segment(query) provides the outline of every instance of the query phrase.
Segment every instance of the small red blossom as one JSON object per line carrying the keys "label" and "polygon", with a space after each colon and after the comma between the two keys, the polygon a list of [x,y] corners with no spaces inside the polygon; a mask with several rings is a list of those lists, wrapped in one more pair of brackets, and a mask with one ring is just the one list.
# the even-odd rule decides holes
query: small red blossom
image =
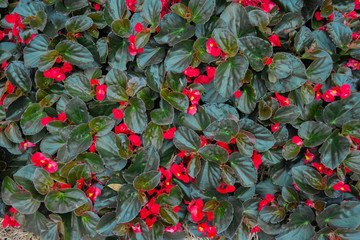
{"label": "small red blossom", "polygon": [[176,127],[173,127],[167,130],[163,133],[163,138],[166,139],[173,139],[175,131],[176,131]]}
{"label": "small red blossom", "polygon": [[11,227],[18,227],[21,225],[12,217],[7,216],[9,215],[5,215],[5,216],[2,227],[5,228],[9,225]]}
{"label": "small red blossom", "polygon": [[274,132],[278,131],[279,130],[280,122],[279,123],[271,124],[271,131]]}
{"label": "small red blossom", "polygon": [[275,93],[276,98],[273,99],[275,99],[279,102],[281,107],[291,105],[291,104],[288,98],[282,96],[276,92]]}
{"label": "small red blossom", "polygon": [[199,224],[197,230],[199,231],[197,232],[202,232],[202,233],[205,238],[206,234],[208,238],[210,238],[214,236],[216,236],[217,232],[215,228],[216,227],[210,226],[209,227],[207,222],[206,222],[204,223]]}
{"label": "small red blossom", "polygon": [[270,65],[273,61],[273,59],[272,58],[268,58],[265,62],[265,65]]}
{"label": "small red blossom", "polygon": [[313,202],[309,199],[306,200],[308,201],[304,204],[312,208],[316,207],[315,206]]}
{"label": "small red blossom", "polygon": [[216,144],[225,149],[230,154],[232,152],[229,147],[227,143],[218,141],[217,140]]}
{"label": "small red blossom", "polygon": [[178,232],[182,232],[183,230],[182,226],[181,228],[181,223],[178,223],[176,226],[166,227],[164,231],[167,232],[171,233]]}
{"label": "small red blossom", "polygon": [[357,61],[353,59],[350,59],[346,65],[343,66],[351,68],[354,70],[360,70],[360,63]]}
{"label": "small red blossom", "polygon": [[31,36],[24,42],[27,44],[29,44],[31,40],[35,38],[38,34],[31,34]]}
{"label": "small red blossom", "polygon": [[25,152],[27,149],[27,148],[36,146],[37,145],[26,140],[24,141],[26,142],[21,142],[19,147],[18,150],[18,151],[22,150],[20,149],[23,148]]}
{"label": "small red blossom", "polygon": [[142,53],[143,52],[143,48],[141,48],[137,49],[136,46],[135,42],[136,38],[136,35],[132,35],[128,38],[128,40],[129,38],[130,46],[128,46],[129,53],[134,56],[138,54],[138,53]]}
{"label": "small red blossom", "polygon": [[195,80],[194,78],[194,83],[208,84],[211,83],[212,79],[205,75],[199,75]]}
{"label": "small red blossom", "polygon": [[237,189],[233,186],[225,184],[227,183],[222,182],[218,188],[216,190],[221,193],[223,194],[233,192]]}
{"label": "small red blossom", "polygon": [[96,79],[91,79],[90,82],[91,86],[95,86],[100,85],[99,81]]}
{"label": "small red blossom", "polygon": [[5,70],[8,65],[8,62],[6,61],[4,61],[1,66],[1,69],[4,70]]}
{"label": "small red blossom", "polygon": [[4,32],[0,30],[0,42],[5,36]]}
{"label": "small red blossom", "polygon": [[316,20],[319,21],[323,20],[324,19],[321,15],[321,11],[320,13],[319,11],[314,14],[316,15],[314,15]]}
{"label": "small red blossom", "polygon": [[170,170],[177,178],[187,183],[190,181],[189,174],[188,176],[187,170],[183,165],[182,161],[179,165],[174,163],[171,167]]}
{"label": "small red blossom", "polygon": [[112,109],[113,114],[115,119],[122,119],[123,117],[123,111],[120,109]]}
{"label": "small red blossom", "polygon": [[188,92],[188,96],[190,101],[191,101],[191,104],[198,104],[199,101],[201,97],[200,92],[198,90],[194,90],[190,89]]}
{"label": "small red blossom", "polygon": [[200,199],[195,200],[197,201],[193,200],[191,201],[187,208],[190,213],[191,213],[191,217],[193,221],[198,222],[202,220],[205,215],[204,211],[203,213],[203,208],[204,204],[202,200]]}
{"label": "small red blossom", "polygon": [[315,155],[312,153],[310,153],[309,149],[307,149],[305,155],[305,162],[304,160],[305,164],[314,160],[315,159]]}
{"label": "small red blossom", "polygon": [[133,12],[135,12],[135,7],[137,3],[137,1],[135,0],[126,0],[126,4],[128,9]]}
{"label": "small red blossom", "polygon": [[341,86],[340,89],[340,97],[343,99],[349,97],[351,92],[350,87],[350,85],[349,84],[345,84]]}
{"label": "small red blossom", "polygon": [[187,112],[188,114],[193,115],[197,112],[197,108],[195,104],[192,104],[189,108],[188,106]]}
{"label": "small red blossom", "polygon": [[271,203],[273,200],[274,202],[275,196],[276,195],[266,194],[265,199],[264,199],[260,201],[258,210],[261,211],[263,208],[264,207],[269,203]]}
{"label": "small red blossom", "polygon": [[115,127],[115,133],[118,134],[122,133],[124,134],[128,134],[132,132],[130,131],[125,123],[122,123],[120,124],[119,125]]}
{"label": "small red blossom", "polygon": [[89,151],[95,153],[96,151],[96,142],[97,136],[94,136],[94,138],[91,145],[89,149]]}
{"label": "small red blossom", "polygon": [[343,181],[339,181],[339,182],[333,185],[332,188],[335,190],[341,191],[343,192],[347,192],[345,191],[351,192],[350,186],[346,184],[345,185]]}
{"label": "small red blossom", "polygon": [[206,69],[207,74],[209,78],[213,79],[215,75],[216,69],[218,68],[214,67],[207,66]]}
{"label": "small red blossom", "polygon": [[103,101],[105,97],[107,90],[107,86],[104,84],[100,84],[102,85],[98,85],[96,88],[96,99],[99,101]]}
{"label": "small red blossom", "polygon": [[47,172],[52,173],[56,172],[58,168],[58,164],[54,161],[50,161],[49,164],[48,162],[44,168]]}
{"label": "small red blossom", "polygon": [[335,96],[332,94],[331,90],[327,90],[327,92],[326,90],[322,96],[323,100],[327,102],[333,102],[335,100]]}
{"label": "small red blossom", "polygon": [[78,183],[77,187],[80,191],[81,190],[84,184],[84,179],[82,176],[80,179],[76,181]]}
{"label": "small red blossom", "polygon": [[137,33],[141,32],[144,28],[144,27],[141,23],[137,23],[135,26],[135,30]]}
{"label": "small red blossom", "polygon": [[133,134],[129,136],[129,139],[132,145],[136,146],[140,146],[141,145],[141,141],[139,136],[134,134]]}
{"label": "small red blossom", "polygon": [[242,94],[240,90],[238,90],[234,92],[234,94],[236,98],[240,98]]}
{"label": "small red blossom", "polygon": [[190,66],[186,68],[183,72],[183,74],[189,77],[195,77],[199,76],[200,72],[199,69],[195,68],[193,68]]}
{"label": "small red blossom", "polygon": [[67,73],[72,71],[73,68],[71,64],[67,62],[64,62],[63,66],[60,68],[63,73]]}
{"label": "small red blossom", "polygon": [[300,146],[302,146],[303,142],[298,136],[294,136],[292,139],[292,142],[297,145]]}
{"label": "small red blossom", "polygon": [[269,38],[270,43],[271,41],[272,46],[277,47],[281,47],[281,43],[280,42],[279,37],[278,35],[274,35],[272,34]]}
{"label": "small red blossom", "polygon": [[92,186],[86,191],[87,196],[92,202],[94,205],[95,200],[97,197],[98,196],[101,194],[101,190],[99,188]]}
{"label": "small red blossom", "polygon": [[95,10],[100,10],[101,9],[101,5],[96,3],[94,3],[93,6]]}
{"label": "small red blossom", "polygon": [[212,38],[208,40],[206,44],[206,49],[207,53],[208,53],[213,56],[216,57],[217,57],[221,54],[221,50],[218,46],[217,48],[217,44],[214,39],[213,40]]}
{"label": "small red blossom", "polygon": [[360,0],[355,0],[355,8],[356,10],[360,10]]}
{"label": "small red blossom", "polygon": [[153,225],[156,221],[156,217],[152,217],[154,218],[146,218],[145,221],[146,225],[147,225],[149,230],[151,230],[151,229]]}
{"label": "small red blossom", "polygon": [[46,157],[41,153],[39,152],[37,152],[32,155],[31,160],[34,164],[34,166],[44,167],[46,165],[51,162],[51,159]]}
{"label": "small red blossom", "polygon": [[251,229],[251,233],[255,233],[260,232],[261,229],[257,226],[256,226]]}
{"label": "small red blossom", "polygon": [[311,166],[315,167],[319,172],[327,175],[330,176],[333,174],[333,170],[330,169],[324,166],[323,164],[319,163],[311,163]]}
{"label": "small red blossom", "polygon": [[208,212],[206,212],[206,215],[208,219],[208,221],[212,221],[214,217],[214,212],[212,211]]}
{"label": "small red blossom", "polygon": [[258,151],[254,151],[252,156],[252,160],[254,164],[254,165],[258,171],[260,165],[262,164],[262,157],[261,155],[256,152]]}
{"label": "small red blossom", "polygon": [[52,78],[56,80],[57,81],[61,81],[65,80],[66,76],[65,75],[61,70],[60,68],[55,67],[53,68],[49,69],[51,70],[44,71],[44,73],[43,73],[46,78]]}
{"label": "small red blossom", "polygon": [[140,224],[138,223],[135,224],[131,223],[131,227],[134,233],[138,233],[142,234],[142,230]]}

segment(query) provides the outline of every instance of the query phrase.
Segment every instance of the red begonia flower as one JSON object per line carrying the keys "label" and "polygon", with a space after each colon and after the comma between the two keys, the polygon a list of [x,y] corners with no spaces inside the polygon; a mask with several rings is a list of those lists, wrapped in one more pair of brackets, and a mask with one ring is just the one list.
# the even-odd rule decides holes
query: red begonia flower
{"label": "red begonia flower", "polygon": [[256,152],[258,151],[254,151],[252,156],[252,160],[254,164],[254,165],[258,171],[260,165],[262,164],[262,157],[261,155]]}
{"label": "red begonia flower", "polygon": [[167,130],[163,133],[163,138],[166,139],[173,139],[175,131],[176,131],[176,127],[173,127]]}
{"label": "red begonia flower", "polygon": [[345,191],[351,192],[350,186],[346,184],[345,185],[343,181],[339,181],[339,182],[333,185],[332,188],[335,190],[341,191],[343,192],[347,192]]}
{"label": "red begonia flower", "polygon": [[274,132],[278,131],[279,130],[280,122],[279,123],[271,124],[271,131]]}
{"label": "red begonia flower", "polygon": [[94,203],[98,195],[99,196],[101,194],[101,190],[99,188],[92,186],[86,191],[87,196],[92,202],[93,203]]}
{"label": "red begonia flower", "polygon": [[98,101],[103,101],[105,97],[107,90],[107,86],[104,84],[100,84],[102,85],[98,85],[96,88],[96,97]]}
{"label": "red begonia flower", "polygon": [[216,57],[217,57],[221,54],[221,50],[218,46],[217,48],[217,44],[214,39],[213,40],[212,38],[208,40],[206,44],[206,49],[207,53],[208,53],[213,56]]}
{"label": "red begonia flower", "polygon": [[238,90],[234,92],[234,94],[236,98],[240,98],[242,94],[240,90]]}
{"label": "red begonia flower", "polygon": [[270,43],[271,41],[272,46],[279,47],[281,47],[281,43],[280,42],[279,37],[278,35],[274,35],[272,34],[269,38]]}
{"label": "red begonia flower", "polygon": [[176,177],[181,180],[187,183],[191,180],[190,179],[188,175],[187,170],[183,165],[183,163],[181,163],[178,165],[174,163],[171,167],[170,170],[175,176]]}
{"label": "red begonia flower", "polygon": [[112,109],[113,114],[115,119],[122,119],[123,117],[123,111],[120,109]]}

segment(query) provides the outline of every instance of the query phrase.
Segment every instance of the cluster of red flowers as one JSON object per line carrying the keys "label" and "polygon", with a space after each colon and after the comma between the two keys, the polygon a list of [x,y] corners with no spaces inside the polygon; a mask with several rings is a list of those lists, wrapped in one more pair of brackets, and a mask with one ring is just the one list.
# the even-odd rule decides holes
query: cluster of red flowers
{"label": "cluster of red flowers", "polygon": [[279,6],[278,8],[277,5],[270,0],[233,0],[234,3],[238,3],[243,5],[244,7],[249,6],[259,7],[265,12],[270,12],[272,8],[277,7],[279,10]]}
{"label": "cluster of red flowers", "polygon": [[175,177],[181,180],[186,183],[188,183],[190,180],[190,178],[188,174],[187,170],[184,166],[182,162],[181,161],[179,165],[174,163],[171,167],[170,171],[174,174]]}
{"label": "cluster of red flowers", "polygon": [[[128,135],[130,141],[132,145],[136,146],[140,146],[141,145],[141,141],[139,136],[134,133],[130,131],[125,123],[122,123],[117,126],[115,126],[115,133],[118,134],[122,133]],[[130,146],[130,149],[134,148],[132,147],[134,146]]]}
{"label": "cluster of red flowers", "polygon": [[[319,21],[323,20],[325,18],[321,16],[321,12],[317,11],[319,12],[314,13],[316,14],[314,15],[316,20]],[[329,20],[333,20],[334,16],[334,13],[333,13],[328,17],[326,18]]]}
{"label": "cluster of red flowers", "polygon": [[135,12],[135,9],[137,2],[136,0],[126,0],[126,4],[128,9],[133,12]]}
{"label": "cluster of red flowers", "polygon": [[[71,72],[73,68],[71,64],[67,62],[64,62],[63,66],[61,68],[55,67],[54,67],[46,71],[44,71],[44,76],[47,78],[52,78],[57,81],[61,81],[65,80],[66,76],[65,74]],[[57,58],[56,62],[61,62],[61,59],[59,58]]]}
{"label": "cluster of red flowers", "polygon": [[10,94],[14,92],[15,90],[15,88],[8,80],[6,84],[7,88],[6,92],[8,93],[7,95],[5,92],[0,99],[0,105],[4,105],[3,104],[4,99],[8,96],[8,94]]}
{"label": "cluster of red flowers", "polygon": [[147,191],[149,195],[153,195],[155,192],[157,197],[158,196],[163,193],[167,193],[167,195],[174,186],[172,183],[172,175],[171,171],[163,168],[164,167],[159,167],[159,171],[161,172],[161,177],[159,185],[160,188]]}
{"label": "cluster of red flowers", "polygon": [[184,89],[183,90],[183,94],[188,95],[189,99],[191,103],[191,106],[187,109],[187,113],[191,115],[194,115],[196,113],[197,109],[196,105],[197,105],[201,97],[201,95],[199,91],[197,90],[192,90],[190,87],[190,90],[187,90],[186,88]]}
{"label": "cluster of red flowers", "polygon": [[329,102],[331,102],[335,101],[335,97],[339,97],[342,99],[349,97],[351,93],[350,86],[351,85],[345,84],[340,87],[337,86],[330,89],[329,89],[322,94],[320,93],[320,89],[321,89],[323,85],[322,84],[318,84],[314,86],[315,96],[318,101],[321,97],[322,97],[324,101]]}
{"label": "cluster of red flowers", "polygon": [[356,10],[360,10],[360,0],[354,0],[355,2],[355,8]]}
{"label": "cluster of red flowers", "polygon": [[320,173],[325,174],[329,176],[331,176],[333,174],[333,170],[330,169],[324,166],[323,164],[319,163],[311,163],[311,166],[315,167]]}
{"label": "cluster of red flowers", "polygon": [[[92,185],[90,185],[86,191],[87,192],[85,192],[87,196],[92,202],[94,205],[95,200],[97,197],[97,196],[101,195],[101,190],[99,188],[95,187]],[[84,185],[84,180],[82,176],[81,179],[77,180],[78,185],[77,186],[78,189],[81,191]]]}
{"label": "cluster of red flowers", "polygon": [[11,216],[5,215],[4,220],[2,226],[3,224],[3,228],[5,228],[9,225],[11,227],[19,227],[20,225],[14,218],[15,213],[18,211],[14,208],[12,206],[9,211],[14,214],[13,215],[13,216]]}
{"label": "cluster of red flowers", "polygon": [[[360,70],[360,62],[357,61],[353,59],[350,59],[347,64],[344,65],[344,67],[348,67],[353,69],[354,70]],[[360,39],[360,35],[359,33],[359,37]]]}
{"label": "cluster of red flowers", "polygon": [[[203,211],[204,205],[203,201],[201,199],[197,199],[195,202],[194,198],[191,202],[186,202],[188,205],[187,209],[191,214],[191,219],[199,224],[197,230],[203,234],[203,236],[212,237],[216,235],[217,233],[216,228],[213,226],[209,226],[209,221],[210,223],[213,219],[213,211],[207,212],[206,213]],[[207,217],[207,221],[200,223],[203,219],[204,219],[205,213]]]}
{"label": "cluster of red flowers", "polygon": [[60,121],[65,122],[67,119],[66,115],[64,114],[66,113],[61,113],[60,115],[59,113],[57,118],[54,117],[52,118],[49,116],[46,117],[41,119],[41,122],[43,126],[46,126],[49,122],[56,121]]}
{"label": "cluster of red flowers", "polygon": [[122,109],[114,109],[112,110],[114,118],[117,119],[122,119],[123,117],[123,113]]}
{"label": "cluster of red flowers", "polygon": [[270,203],[275,200],[275,193],[274,195],[268,194],[266,194],[265,199],[264,199],[260,201],[258,210],[260,211],[266,206],[267,206],[268,203]]}
{"label": "cluster of red flowers", "polygon": [[34,166],[37,166],[41,167],[47,171],[47,172],[52,173],[56,172],[58,168],[58,164],[54,161],[53,161],[49,158],[45,157],[42,153],[38,152],[37,152],[32,155],[31,160],[34,164]]}
{"label": "cluster of red flowers", "polygon": [[218,188],[216,190],[221,193],[224,194],[228,193],[233,192],[236,190],[235,186],[227,185],[226,183],[222,182]]}
{"label": "cluster of red flowers", "polygon": [[96,79],[91,79],[90,82],[91,86],[96,86],[96,99],[99,101],[103,101],[105,97],[107,90],[107,86],[104,84],[100,84],[98,80]]}
{"label": "cluster of red flowers", "polygon": [[143,48],[141,48],[137,49],[136,46],[135,42],[136,38],[136,35],[132,35],[128,38],[128,40],[129,38],[130,46],[128,46],[129,53],[134,56],[138,54],[138,53],[142,53],[143,52]]}
{"label": "cluster of red flowers", "polygon": [[[207,84],[211,83],[214,78],[216,70],[216,67],[212,67],[208,66],[206,68],[206,74],[208,75],[199,75],[198,73],[198,77],[194,79],[193,83]],[[189,82],[189,77],[188,80]]]}
{"label": "cluster of red flowers", "polygon": [[179,3],[182,1],[180,0],[161,0],[162,5],[161,18],[166,14],[170,13],[172,10],[171,11],[171,6],[177,3]]}

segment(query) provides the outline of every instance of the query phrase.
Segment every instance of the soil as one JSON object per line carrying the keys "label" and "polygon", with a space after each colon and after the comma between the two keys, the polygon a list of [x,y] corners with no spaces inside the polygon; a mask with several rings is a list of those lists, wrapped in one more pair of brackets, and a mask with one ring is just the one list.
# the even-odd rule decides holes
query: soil
{"label": "soil", "polygon": [[3,219],[0,219],[0,240],[40,240],[40,238],[30,233],[23,231],[23,229],[19,228],[13,228],[9,226],[8,226],[5,228],[4,229],[2,225]]}

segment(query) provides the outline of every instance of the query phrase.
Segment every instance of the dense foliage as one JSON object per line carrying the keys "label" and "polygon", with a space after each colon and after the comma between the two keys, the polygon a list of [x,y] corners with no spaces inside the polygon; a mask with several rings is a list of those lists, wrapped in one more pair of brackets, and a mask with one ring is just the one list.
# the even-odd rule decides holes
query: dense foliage
{"label": "dense foliage", "polygon": [[360,64],[360,23],[358,18],[359,0],[159,0],[23,0],[11,3],[6,0],[0,0],[1,25],[0,38],[0,129],[1,203],[5,226],[21,226],[45,239],[183,239],[187,236],[245,240],[253,238],[286,240],[329,239],[360,239],[360,150],[360,95],[359,90]]}

